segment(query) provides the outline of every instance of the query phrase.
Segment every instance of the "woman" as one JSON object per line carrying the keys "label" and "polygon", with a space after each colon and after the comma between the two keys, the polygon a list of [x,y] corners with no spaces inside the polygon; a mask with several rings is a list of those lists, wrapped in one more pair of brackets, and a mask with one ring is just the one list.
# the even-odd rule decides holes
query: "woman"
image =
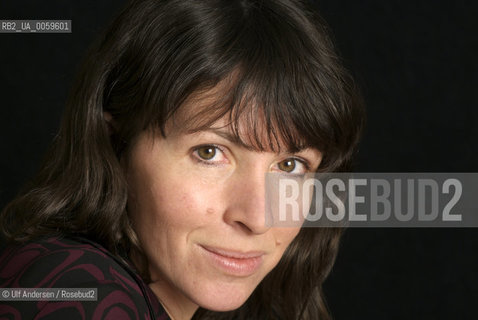
{"label": "woman", "polygon": [[131,2],[119,15],[91,51],[70,97],[60,131],[38,177],[28,190],[4,208],[1,227],[11,243],[0,259],[0,280],[3,287],[90,287],[98,289],[98,302],[64,302],[46,301],[3,304],[4,313],[44,316],[77,314],[84,318],[100,318],[245,319],[328,319],[328,314],[321,294],[321,286],[335,259],[340,229],[272,228],[264,225],[265,173],[276,172],[287,175],[299,175],[316,171],[345,171],[348,167],[362,126],[362,111],[357,103],[352,82],[336,56],[323,24],[314,11],[301,1],[286,0],[252,1],[141,0]]}

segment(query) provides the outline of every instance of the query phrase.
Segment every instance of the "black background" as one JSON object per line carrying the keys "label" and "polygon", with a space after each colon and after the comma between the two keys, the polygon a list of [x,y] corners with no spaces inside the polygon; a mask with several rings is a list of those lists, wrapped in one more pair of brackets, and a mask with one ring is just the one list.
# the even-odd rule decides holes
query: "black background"
{"label": "black background", "polygon": [[[470,1],[443,1],[317,0],[318,8],[331,27],[337,45],[346,65],[362,88],[367,108],[368,122],[359,152],[357,170],[364,172],[476,172],[478,163],[478,97],[478,3]],[[345,234],[336,265],[324,287],[334,319],[478,319],[478,229],[348,229]],[[63,106],[74,75],[88,45],[125,1],[64,1],[2,1],[0,5],[0,19],[72,19],[72,34],[0,34],[0,207],[6,204],[35,172],[46,149],[57,130]]]}

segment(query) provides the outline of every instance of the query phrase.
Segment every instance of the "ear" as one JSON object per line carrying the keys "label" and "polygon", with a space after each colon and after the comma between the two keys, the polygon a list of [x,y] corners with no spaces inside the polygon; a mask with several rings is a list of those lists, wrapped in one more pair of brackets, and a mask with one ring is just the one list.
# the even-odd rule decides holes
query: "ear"
{"label": "ear", "polygon": [[104,111],[103,114],[103,118],[106,123],[108,130],[109,135],[111,135],[115,133],[116,131],[116,126],[114,122],[115,122],[110,112]]}

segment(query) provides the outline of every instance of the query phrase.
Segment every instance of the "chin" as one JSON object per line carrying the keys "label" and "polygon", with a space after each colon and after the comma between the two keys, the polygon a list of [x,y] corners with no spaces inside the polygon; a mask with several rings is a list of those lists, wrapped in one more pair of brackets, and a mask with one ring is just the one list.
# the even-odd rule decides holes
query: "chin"
{"label": "chin", "polygon": [[[197,300],[196,299],[197,304],[203,308],[208,310],[221,312],[230,311],[237,309],[245,303],[252,293],[254,288],[252,289],[237,288],[233,285],[225,285],[215,286],[215,288],[210,288],[201,292]],[[208,294],[204,294],[205,291]]]}

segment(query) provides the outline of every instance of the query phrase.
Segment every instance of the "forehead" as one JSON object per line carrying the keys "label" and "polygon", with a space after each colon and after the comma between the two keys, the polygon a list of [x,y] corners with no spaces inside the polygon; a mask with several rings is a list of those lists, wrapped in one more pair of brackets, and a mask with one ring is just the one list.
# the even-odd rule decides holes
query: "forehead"
{"label": "forehead", "polygon": [[[246,94],[238,99],[227,85],[222,83],[212,88],[198,91],[190,95],[173,116],[168,120],[165,135],[188,134],[208,130],[216,133],[250,150],[279,152],[286,151],[294,152],[306,148],[305,144],[297,129],[290,124],[273,117],[268,116],[266,106],[257,101],[254,97]],[[283,134],[286,129],[287,134]]]}

